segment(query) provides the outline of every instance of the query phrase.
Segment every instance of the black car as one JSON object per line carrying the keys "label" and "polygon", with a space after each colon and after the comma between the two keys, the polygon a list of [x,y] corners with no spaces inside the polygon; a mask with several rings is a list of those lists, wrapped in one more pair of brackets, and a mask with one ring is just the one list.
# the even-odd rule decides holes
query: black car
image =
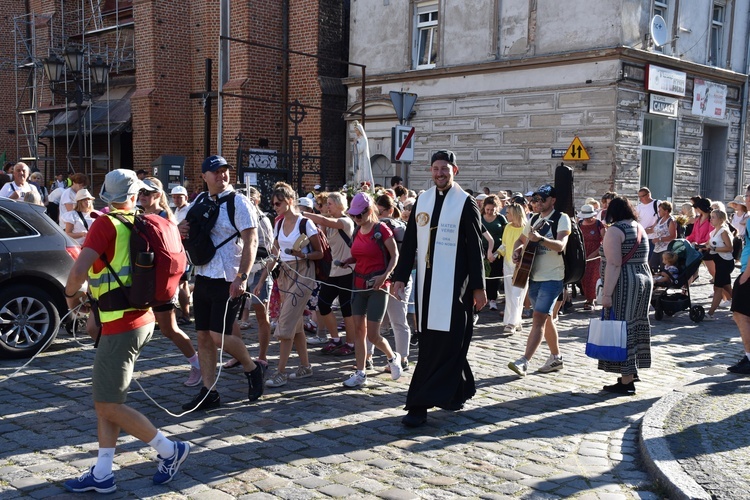
{"label": "black car", "polygon": [[0,197],[0,358],[20,358],[32,356],[47,344],[52,342],[58,331],[61,319],[68,310],[64,294],[65,283],[70,270],[80,251],[79,245],[64,233],[60,227],[46,215],[44,207]]}

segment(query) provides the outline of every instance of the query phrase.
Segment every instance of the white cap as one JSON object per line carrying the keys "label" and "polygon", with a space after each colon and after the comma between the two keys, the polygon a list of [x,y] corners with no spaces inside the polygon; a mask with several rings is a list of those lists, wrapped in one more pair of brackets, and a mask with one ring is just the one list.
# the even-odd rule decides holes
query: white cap
{"label": "white cap", "polygon": [[312,209],[314,208],[313,204],[313,200],[311,198],[303,197],[298,200],[298,206],[303,206]]}
{"label": "white cap", "polygon": [[177,186],[173,187],[170,193],[172,195],[183,195],[187,196],[189,194],[188,193],[185,187],[181,186]]}

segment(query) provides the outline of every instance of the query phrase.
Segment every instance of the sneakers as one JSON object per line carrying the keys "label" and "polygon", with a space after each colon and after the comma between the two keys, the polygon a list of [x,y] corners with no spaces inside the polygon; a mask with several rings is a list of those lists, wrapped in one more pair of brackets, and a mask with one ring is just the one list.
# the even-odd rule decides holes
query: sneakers
{"label": "sneakers", "polygon": [[409,365],[409,360],[405,358],[402,357],[401,360],[401,371],[403,372],[407,372],[411,369],[411,365]]}
{"label": "sneakers", "polygon": [[630,395],[634,395],[636,392],[634,382],[631,381],[629,384],[623,384],[620,380],[615,384],[603,386],[604,391],[616,394]]}
{"label": "sneakers", "polygon": [[69,480],[64,483],[64,486],[68,491],[78,493],[90,491],[94,491],[105,494],[114,492],[117,488],[114,478],[114,475],[111,473],[101,479],[95,478],[93,472],[95,466],[91,466],[89,470],[85,472],[78,478]]}
{"label": "sneakers", "polygon": [[188,387],[193,387],[197,386],[202,382],[202,378],[200,368],[191,366],[190,374],[188,378],[183,384]]}
{"label": "sneakers", "polygon": [[556,357],[554,355],[550,355],[544,365],[543,365],[537,370],[542,373],[549,373],[555,371],[561,371],[564,367],[562,354]]}
{"label": "sneakers", "polygon": [[354,347],[344,342],[343,344],[333,351],[333,355],[336,356],[344,356],[353,355],[354,353]]}
{"label": "sneakers", "polygon": [[300,379],[310,377],[313,375],[312,365],[307,366],[299,366],[297,371],[289,375],[289,378],[296,379]]}
{"label": "sneakers", "polygon": [[320,337],[316,335],[317,336],[308,336],[307,339],[307,345],[316,346],[327,344],[330,340],[328,338]]}
{"label": "sneakers", "polygon": [[288,374],[277,371],[272,378],[268,379],[265,383],[266,387],[273,388],[280,387],[286,385],[288,380]]}
{"label": "sneakers", "polygon": [[347,380],[343,382],[343,385],[348,388],[363,387],[367,385],[367,376],[365,372],[355,371]]}
{"label": "sneakers", "polygon": [[220,397],[218,392],[214,390],[209,393],[208,389],[206,387],[202,387],[199,393],[193,400],[181,406],[183,410],[206,410],[220,407]]}
{"label": "sneakers", "polygon": [[304,330],[308,332],[313,334],[317,333],[317,324],[313,321],[310,319],[306,319],[303,326]]}
{"label": "sneakers", "polygon": [[517,360],[513,362],[508,363],[508,367],[517,374],[522,377],[526,376],[528,369],[528,360],[524,357],[522,357]]}
{"label": "sneakers", "polygon": [[175,452],[173,456],[169,458],[163,458],[159,455],[156,456],[159,461],[158,469],[156,473],[153,477],[153,483],[156,485],[165,484],[171,481],[177,473],[181,464],[185,461],[190,452],[190,444],[186,442],[175,441]]}
{"label": "sneakers", "polygon": [[371,371],[375,369],[373,360],[371,357],[366,359],[365,369],[369,371]]}
{"label": "sneakers", "polygon": [[388,363],[392,380],[397,380],[401,377],[402,371],[401,360],[401,356],[399,353],[395,352],[392,360]]}
{"label": "sneakers", "polygon": [[726,299],[728,300],[721,301],[719,305],[719,307],[724,308],[731,308],[732,301],[730,300],[732,299]]}
{"label": "sneakers", "polygon": [[504,334],[513,334],[516,332],[516,328],[515,325],[511,325],[509,324],[510,325],[505,325],[503,331]]}
{"label": "sneakers", "polygon": [[741,359],[734,365],[727,368],[728,371],[732,373],[746,375],[750,374],[750,360],[748,360],[747,356],[743,355]]}
{"label": "sneakers", "polygon": [[490,300],[489,303],[489,310],[497,310],[497,304],[496,300]]}
{"label": "sneakers", "polygon": [[256,362],[256,367],[252,372],[245,372],[248,383],[248,400],[251,402],[255,401],[262,396],[264,389],[263,377],[264,371],[262,365]]}
{"label": "sneakers", "polygon": [[326,345],[322,348],[320,352],[325,355],[332,354],[334,351],[342,346],[343,341],[339,339],[335,340],[331,338]]}

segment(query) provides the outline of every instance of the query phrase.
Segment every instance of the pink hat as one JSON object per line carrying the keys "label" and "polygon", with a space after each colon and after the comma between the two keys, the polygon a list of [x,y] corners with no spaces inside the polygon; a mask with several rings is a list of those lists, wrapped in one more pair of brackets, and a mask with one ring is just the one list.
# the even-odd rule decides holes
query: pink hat
{"label": "pink hat", "polygon": [[368,209],[372,201],[369,195],[363,192],[359,192],[353,197],[348,213],[351,215],[359,215]]}

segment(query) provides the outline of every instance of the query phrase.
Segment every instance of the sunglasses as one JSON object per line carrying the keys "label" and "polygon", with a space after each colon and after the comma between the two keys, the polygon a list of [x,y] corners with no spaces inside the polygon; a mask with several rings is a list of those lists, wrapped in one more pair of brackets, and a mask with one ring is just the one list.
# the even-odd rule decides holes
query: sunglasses
{"label": "sunglasses", "polygon": [[275,201],[273,204],[274,207],[278,207],[282,205],[285,202],[281,201]]}
{"label": "sunglasses", "polygon": [[140,190],[139,192],[139,196],[149,196],[152,194],[154,194],[155,193],[147,190]]}
{"label": "sunglasses", "polygon": [[532,202],[537,203],[546,201],[547,197],[539,196],[533,196],[531,199]]}
{"label": "sunglasses", "polygon": [[360,213],[352,216],[356,219],[361,219],[363,217],[364,213]]}

